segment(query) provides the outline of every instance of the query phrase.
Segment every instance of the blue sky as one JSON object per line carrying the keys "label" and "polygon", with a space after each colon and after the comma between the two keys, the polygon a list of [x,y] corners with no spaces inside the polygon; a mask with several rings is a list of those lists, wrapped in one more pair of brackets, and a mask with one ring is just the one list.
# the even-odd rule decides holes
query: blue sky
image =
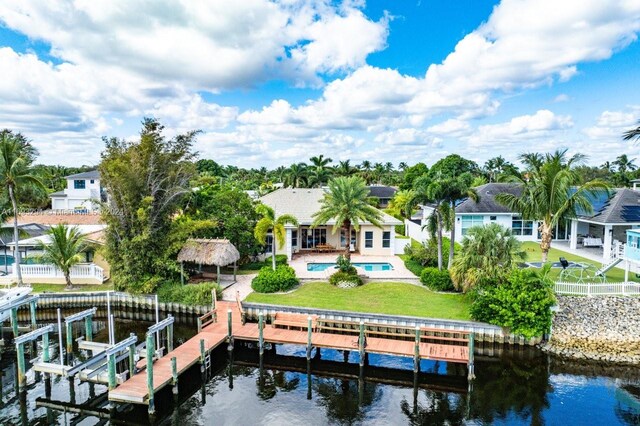
{"label": "blue sky", "polygon": [[266,0],[157,2],[152,10],[141,0],[98,2],[26,0],[0,6],[0,126],[24,132],[40,150],[42,163],[74,165],[98,163],[102,136],[135,137],[143,116],[157,116],[166,126],[168,135],[193,129],[203,129],[196,147],[201,156],[227,165],[276,167],[325,153],[336,160],[433,163],[446,154],[455,152],[481,163],[498,154],[514,161],[521,152],[566,148],[589,155],[591,164],[600,164],[622,153],[637,156],[640,147],[621,141],[620,135],[640,118],[640,86],[638,82],[640,14],[640,0],[594,2],[537,0],[473,1],[348,1],[313,0],[280,3]]}

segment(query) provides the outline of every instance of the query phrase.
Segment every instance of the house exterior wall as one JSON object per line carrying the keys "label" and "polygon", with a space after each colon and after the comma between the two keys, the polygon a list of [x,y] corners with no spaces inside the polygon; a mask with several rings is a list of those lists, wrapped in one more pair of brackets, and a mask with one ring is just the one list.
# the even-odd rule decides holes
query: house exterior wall
{"label": "house exterior wall", "polygon": [[[514,214],[510,213],[492,214],[468,214],[456,213],[456,241],[460,242],[464,237],[463,220],[463,216],[472,216],[475,218],[480,218],[479,221],[474,220],[474,225],[484,226],[492,223],[496,223],[504,227],[513,231],[512,227],[513,221]],[[516,238],[521,241],[537,241],[537,223],[533,222],[533,229],[530,235],[515,235]]]}
{"label": "house exterior wall", "polygon": [[[358,241],[358,250],[361,255],[384,256],[389,255],[391,256],[395,254],[394,242],[395,238],[395,230],[394,226],[387,225],[382,227],[382,229],[376,227],[372,225],[362,225],[359,234],[357,237]],[[383,232],[390,232],[390,247],[386,248],[382,247]],[[366,232],[372,232],[373,236],[373,247],[369,248],[365,247]]]}
{"label": "house exterior wall", "polygon": [[[64,197],[52,197],[52,209],[57,210],[72,210],[80,208],[85,208],[91,210],[98,207],[90,200],[100,200],[101,196],[100,179],[67,179],[67,187],[64,191],[65,195]],[[84,181],[85,187],[84,189],[75,189],[75,181]]]}

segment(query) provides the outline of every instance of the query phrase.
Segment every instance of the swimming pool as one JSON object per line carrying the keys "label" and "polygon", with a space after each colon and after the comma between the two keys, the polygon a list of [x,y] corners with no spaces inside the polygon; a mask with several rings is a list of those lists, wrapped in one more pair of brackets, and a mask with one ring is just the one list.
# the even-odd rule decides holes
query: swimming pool
{"label": "swimming pool", "polygon": [[[388,263],[352,263],[352,265],[356,267],[361,268],[368,272],[377,271],[389,271],[393,270],[393,266]],[[335,268],[338,266],[334,263],[307,263],[307,271],[317,272],[322,271],[331,268]]]}

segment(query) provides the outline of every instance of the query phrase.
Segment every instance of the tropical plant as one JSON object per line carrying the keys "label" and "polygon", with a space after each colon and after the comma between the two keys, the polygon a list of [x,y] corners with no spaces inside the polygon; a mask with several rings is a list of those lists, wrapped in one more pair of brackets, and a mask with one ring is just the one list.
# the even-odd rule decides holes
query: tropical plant
{"label": "tropical plant", "polygon": [[102,218],[107,223],[105,253],[110,264],[115,287],[133,292],[154,292],[157,284],[164,280],[174,279],[180,273],[175,257],[180,246],[189,236],[180,224],[176,224],[175,217],[184,204],[186,197],[192,193],[190,182],[196,174],[192,145],[198,132],[190,132],[168,139],[163,134],[164,127],[157,120],[145,118],[139,140],[127,141],[114,138],[104,140],[106,145],[99,168],[102,184],[110,195],[102,210]]}
{"label": "tropical plant", "polygon": [[305,187],[308,182],[308,166],[304,163],[297,163],[290,166],[288,171],[285,176],[284,183],[285,186],[295,188]]}
{"label": "tropical plant", "polygon": [[496,285],[484,287],[478,291],[470,309],[470,313],[475,320],[487,322],[509,328],[512,333],[521,335],[527,338],[541,336],[549,331],[552,320],[551,308],[555,303],[553,284],[548,275],[550,266],[546,265],[541,272],[530,269],[512,269],[506,280]]}
{"label": "tropical plant", "polygon": [[65,279],[67,290],[73,287],[70,277],[71,268],[75,265],[83,261],[83,253],[88,247],[86,236],[82,234],[79,228],[75,226],[70,227],[65,224],[60,224],[51,227],[46,234],[48,241],[38,243],[39,249],[44,253],[40,257],[41,261],[45,263],[54,265],[62,271]]}
{"label": "tropical plant", "polygon": [[332,229],[332,234],[342,228],[345,232],[345,256],[349,261],[351,258],[350,248],[351,240],[350,236],[352,228],[358,231],[360,227],[360,223],[366,221],[377,227],[381,228],[380,220],[382,215],[380,211],[368,203],[369,189],[361,178],[354,176],[350,177],[340,177],[329,181],[328,189],[321,201],[320,210],[313,215],[314,219],[313,227],[325,224],[331,220],[335,219],[335,224]]}
{"label": "tropical plant", "polygon": [[630,140],[635,140],[636,142],[640,141],[640,120],[638,120],[637,124],[639,125],[638,126],[623,133],[623,140],[627,141]]}
{"label": "tropical plant", "polygon": [[262,245],[266,244],[266,239],[269,231],[272,231],[272,245],[271,249],[272,255],[272,269],[276,271],[276,242],[281,250],[286,241],[286,233],[285,224],[298,225],[297,219],[293,216],[288,214],[277,216],[273,208],[264,204],[259,204],[256,208],[256,212],[263,217],[257,223],[254,230],[254,236]]}
{"label": "tropical plant", "polygon": [[30,187],[35,187],[44,188],[44,186],[36,176],[32,172],[32,163],[37,155],[37,151],[25,137],[19,133],[13,133],[11,130],[5,129],[0,132],[0,187],[7,190],[12,205],[13,219],[14,242],[16,245],[14,265],[17,275],[18,284],[23,285],[21,270],[20,266],[21,262],[20,250],[18,248],[19,237],[18,220],[18,211],[17,196],[20,191],[26,190]]}
{"label": "tropical plant", "polygon": [[504,193],[496,195],[496,200],[512,210],[521,214],[524,220],[540,221],[539,231],[541,235],[540,245],[542,253],[542,261],[546,263],[551,244],[552,236],[556,225],[562,221],[575,217],[579,214],[593,214],[592,200],[601,192],[609,193],[609,184],[599,180],[593,180],[579,185],[580,175],[575,171],[575,166],[586,158],[579,153],[567,159],[566,150],[558,150],[553,153],[541,154],[521,154],[520,159],[527,169],[523,174],[513,172],[508,179],[521,185],[522,190],[520,195]]}
{"label": "tropical plant", "polygon": [[335,175],[338,176],[350,176],[356,173],[358,168],[351,166],[349,159],[344,161],[341,161],[335,166],[334,171]]}
{"label": "tropical plant", "polygon": [[269,293],[289,290],[299,284],[299,281],[295,274],[295,270],[291,267],[287,265],[280,265],[274,269],[267,267],[262,268],[256,277],[252,281],[251,286],[254,291],[261,293]]}
{"label": "tropical plant", "polygon": [[460,252],[454,259],[451,270],[451,277],[456,288],[465,292],[474,286],[503,279],[513,267],[526,258],[526,253],[522,248],[521,242],[513,235],[510,230],[496,223],[492,223],[487,225],[470,228],[464,238]]}
{"label": "tropical plant", "polygon": [[450,274],[449,270],[442,270],[435,268],[429,267],[423,269],[420,275],[420,279],[421,283],[433,290],[438,291],[454,291],[454,286]]}
{"label": "tropical plant", "polygon": [[628,158],[627,154],[623,154],[615,158],[617,159],[611,163],[617,167],[617,171],[624,174],[629,171],[633,171],[637,169],[637,165],[634,162],[636,158],[630,159]]}

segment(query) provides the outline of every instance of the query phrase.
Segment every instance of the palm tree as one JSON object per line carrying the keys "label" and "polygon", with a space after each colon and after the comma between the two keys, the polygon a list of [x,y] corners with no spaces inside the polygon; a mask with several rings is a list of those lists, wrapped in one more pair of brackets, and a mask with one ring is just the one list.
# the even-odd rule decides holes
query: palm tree
{"label": "palm tree", "polygon": [[332,158],[324,157],[324,155],[320,155],[318,156],[314,156],[310,158],[311,166],[317,169],[325,169],[329,163],[333,162]]}
{"label": "palm tree", "polygon": [[321,187],[326,184],[331,176],[331,169],[327,168],[323,168],[319,169],[314,167],[308,175],[308,182],[309,186],[314,187]]}
{"label": "palm tree", "polygon": [[526,166],[526,171],[522,174],[512,173],[509,180],[520,184],[523,192],[519,195],[503,193],[496,196],[496,200],[513,211],[519,212],[524,220],[540,221],[539,229],[541,236],[542,261],[546,263],[551,243],[553,231],[558,223],[569,218],[575,217],[579,214],[592,214],[593,210],[591,200],[600,193],[609,191],[609,184],[596,179],[578,186],[580,177],[574,166],[585,160],[585,156],[577,154],[567,159],[566,150],[558,150],[553,153],[542,154],[521,154],[520,161]]}
{"label": "palm tree", "polygon": [[508,170],[515,167],[514,165],[507,161],[501,156],[497,156],[486,161],[483,170],[489,181],[490,182],[497,181],[499,176],[504,173]]}
{"label": "palm tree", "polygon": [[629,171],[633,171],[638,168],[634,162],[635,158],[631,159],[630,160],[626,154],[622,154],[616,158],[616,160],[612,162],[612,166],[613,165],[617,166],[617,172],[624,174]]}
{"label": "palm tree", "polygon": [[638,125],[636,128],[626,131],[623,135],[623,140],[627,141],[630,140],[635,140],[635,143],[636,142],[640,141],[640,120],[638,120]]}
{"label": "palm tree", "polygon": [[400,162],[398,166],[398,169],[404,172],[408,167],[408,164],[405,162]]}
{"label": "palm tree", "polygon": [[335,223],[332,230],[333,234],[339,229],[344,229],[346,233],[345,256],[350,262],[351,229],[359,230],[361,221],[368,221],[373,225],[381,228],[381,212],[368,203],[369,191],[363,179],[353,176],[351,177],[340,177],[329,181],[328,189],[321,202],[320,210],[313,215],[314,219],[313,227],[324,224],[334,219]]}
{"label": "palm tree", "polygon": [[306,164],[301,162],[302,163],[293,164],[290,166],[288,171],[285,177],[284,182],[285,186],[295,188],[305,187],[307,184],[308,168]]}
{"label": "palm tree", "polygon": [[41,241],[38,248],[44,252],[40,259],[45,263],[53,264],[63,272],[65,279],[67,290],[73,287],[70,277],[71,268],[83,260],[82,254],[87,247],[87,242],[86,238],[76,226],[69,227],[65,224],[60,224],[51,227],[47,233],[49,240],[48,245]]}
{"label": "palm tree", "polygon": [[11,131],[7,129],[0,131],[0,180],[0,187],[6,188],[12,205],[14,223],[13,224],[14,231],[15,257],[14,267],[17,273],[18,285],[23,285],[21,270],[20,268],[21,260],[20,252],[18,248],[19,237],[18,220],[18,209],[16,197],[16,193],[30,186],[35,186],[44,189],[44,185],[33,175],[31,166],[37,154],[37,150],[30,144],[24,136],[19,133],[15,134]]}
{"label": "palm tree", "polygon": [[344,161],[340,161],[335,167],[334,171],[335,175],[340,176],[349,176],[353,175],[356,171],[356,167],[355,169],[350,163],[350,160],[346,160]]}
{"label": "palm tree", "polygon": [[270,230],[272,231],[272,267],[274,271],[276,268],[276,242],[280,249],[284,246],[286,238],[286,233],[284,225],[288,224],[297,225],[298,223],[296,218],[291,215],[285,214],[277,217],[273,208],[263,204],[259,204],[256,208],[256,212],[263,217],[258,221],[254,230],[254,235],[257,241],[261,244],[266,244],[266,238]]}
{"label": "palm tree", "polygon": [[446,178],[440,180],[440,185],[442,185],[441,194],[448,203],[450,210],[450,240],[448,264],[449,270],[453,264],[455,244],[456,210],[457,203],[464,198],[468,198],[476,202],[479,202],[479,195],[472,186],[473,176],[467,172],[458,176]]}
{"label": "palm tree", "polygon": [[496,223],[492,223],[487,225],[470,228],[462,241],[462,251],[454,260],[451,270],[451,277],[457,289],[467,291],[474,286],[508,274],[511,268],[515,267],[518,262],[525,260],[527,254],[522,248],[522,244],[509,230]]}

